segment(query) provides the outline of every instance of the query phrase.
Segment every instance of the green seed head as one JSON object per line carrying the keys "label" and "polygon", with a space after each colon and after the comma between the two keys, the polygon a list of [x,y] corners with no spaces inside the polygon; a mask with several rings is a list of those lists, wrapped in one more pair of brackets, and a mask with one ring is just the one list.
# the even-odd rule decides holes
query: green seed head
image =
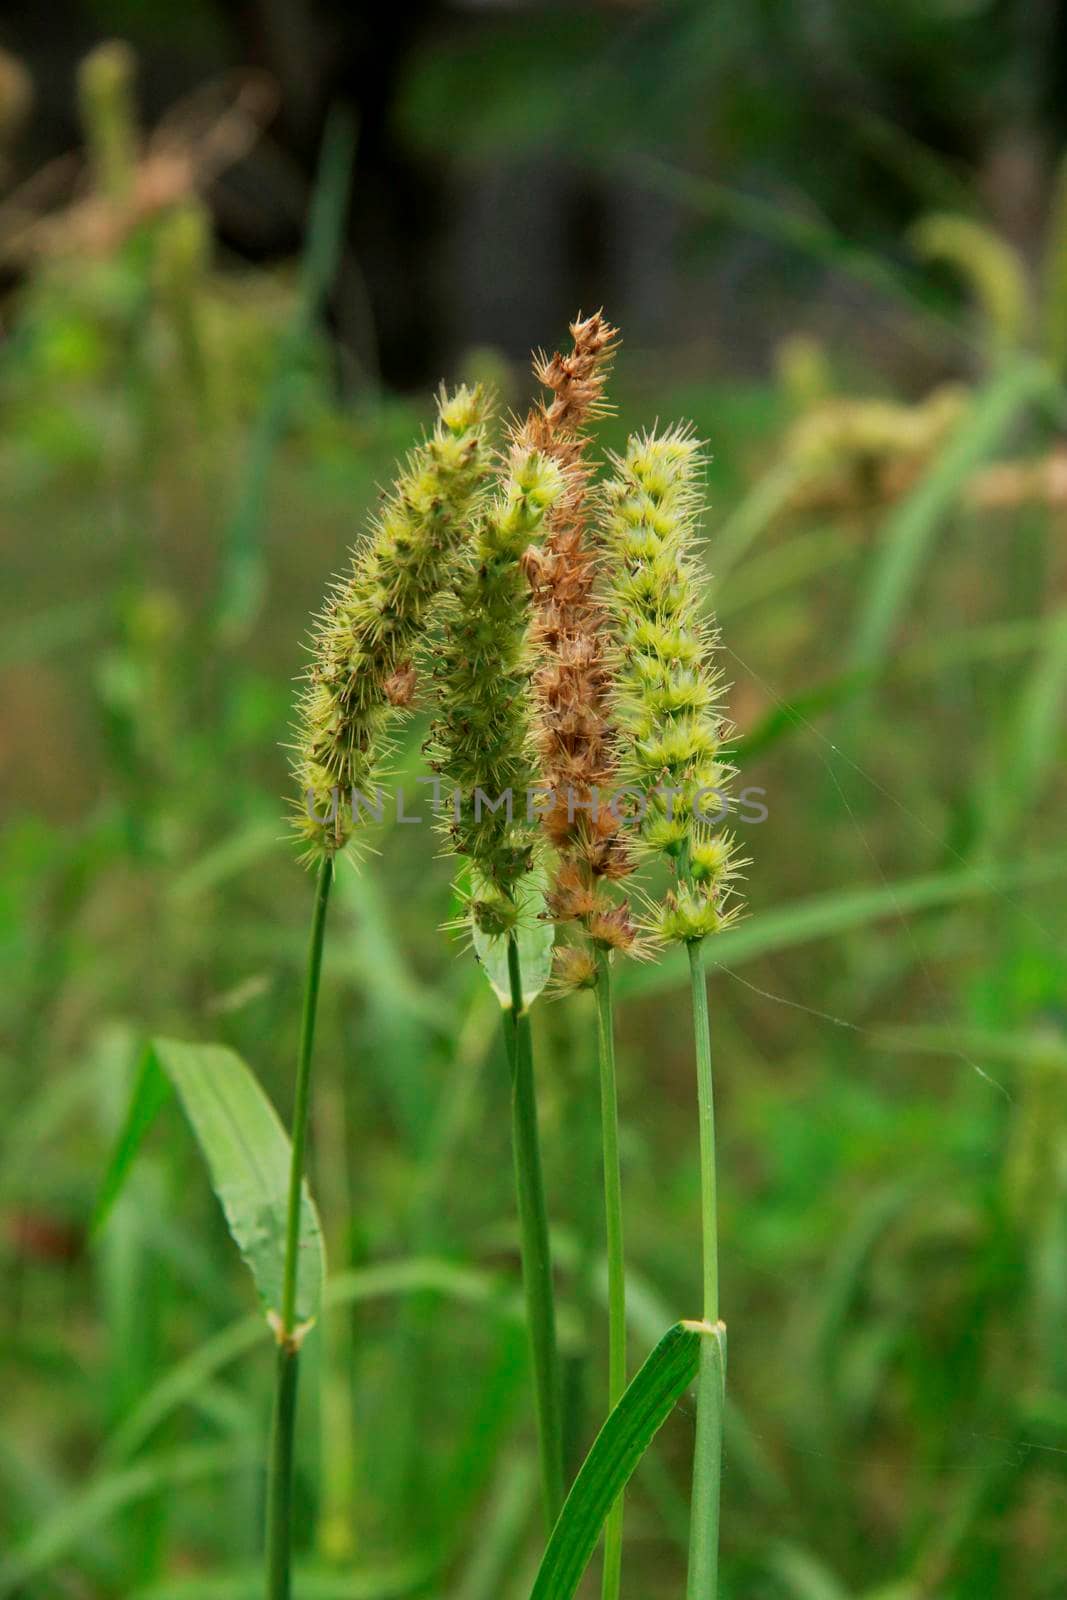
{"label": "green seed head", "polygon": [[647,796],[642,816],[634,823],[645,851],[668,862],[677,884],[652,917],[653,932],[665,942],[693,942],[721,929],[737,914],[730,900],[738,865],[732,839],[714,831],[719,813],[728,808],[730,769],[721,759],[727,729],[719,710],[720,680],[711,658],[715,637],[702,618],[702,598],[695,558],[702,448],[687,429],[675,428],[666,433],[632,437],[603,489],[605,582],[617,653],[615,711],[621,776]]}
{"label": "green seed head", "polygon": [[[564,493],[564,477],[558,465],[538,450],[515,446],[499,492],[481,511],[454,573],[444,608],[444,640],[437,654],[438,713],[430,740],[431,763],[459,796],[447,827],[453,849],[471,860],[480,879],[508,897],[533,864],[539,836],[535,822],[527,818],[527,794],[537,780],[530,717],[529,588],[523,569],[523,555],[542,530],[545,515]],[[481,909],[482,895],[472,905],[478,922],[491,913]]]}
{"label": "green seed head", "polygon": [[354,550],[349,576],[338,582],[315,629],[307,685],[299,699],[293,773],[300,791],[293,822],[310,862],[344,847],[352,834],[351,791],[372,798],[389,748],[388,730],[410,701],[414,678],[411,663],[421,647],[431,610],[452,568],[471,519],[477,515],[491,468],[485,433],[489,405],[482,390],[465,388],[439,395],[437,424],[430,438],[409,457],[369,539]]}
{"label": "green seed head", "polygon": [[491,938],[503,937],[515,931],[519,922],[519,909],[514,900],[492,883],[477,879],[468,902],[471,919],[477,930]]}
{"label": "green seed head", "polygon": [[722,930],[733,918],[733,913],[722,911],[714,898],[687,887],[668,894],[657,911],[653,921],[653,931],[662,943],[693,943]]}

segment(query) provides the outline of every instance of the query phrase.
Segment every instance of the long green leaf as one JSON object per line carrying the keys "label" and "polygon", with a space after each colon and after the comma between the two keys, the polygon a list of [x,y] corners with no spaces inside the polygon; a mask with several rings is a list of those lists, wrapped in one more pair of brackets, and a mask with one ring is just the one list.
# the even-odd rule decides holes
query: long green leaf
{"label": "long green leaf", "polygon": [[[759,913],[740,925],[716,936],[708,946],[708,964],[729,968],[764,955],[861,928],[884,918],[912,915],[923,910],[1016,891],[1067,876],[1067,854],[1058,853],[999,866],[971,867],[875,886],[844,890],[803,900],[774,911]],[[633,965],[619,973],[619,991],[629,997],[667,992],[686,983],[685,955],[673,951],[658,962]]]}
{"label": "long green leaf", "polygon": [[592,1555],[609,1510],[628,1481],[649,1444],[695,1376],[703,1337],[716,1337],[715,1330],[703,1323],[681,1322],[669,1329],[631,1382],[605,1422],[580,1469],[552,1533],[531,1592],[531,1600],[572,1600]]}
{"label": "long green leaf", "polygon": [[957,342],[962,339],[959,329],[922,297],[925,286],[917,274],[901,271],[892,262],[862,248],[817,217],[674,166],[654,156],[629,150],[615,158],[620,166],[625,162],[628,180],[648,185],[707,215],[726,217],[732,225],[780,244],[814,260],[828,263],[836,271],[849,275],[916,312],[922,312],[932,325],[938,325]]}
{"label": "long green leaf", "polygon": [[[434,1573],[434,1563],[428,1559],[415,1557],[363,1571],[343,1573],[296,1568],[293,1580],[294,1600],[395,1600],[424,1590]],[[257,1570],[243,1572],[171,1579],[132,1592],[131,1600],[260,1600],[263,1590],[263,1574]]]}
{"label": "long green leaf", "polygon": [[[508,1279],[475,1268],[433,1257],[413,1257],[352,1269],[329,1279],[324,1298],[325,1310],[374,1300],[434,1292],[455,1303],[472,1305],[498,1320],[522,1325],[524,1320],[520,1293]],[[108,1439],[104,1452],[107,1461],[118,1461],[136,1451],[160,1423],[189,1401],[222,1370],[264,1340],[266,1331],[261,1318],[253,1314],[235,1321],[208,1339],[163,1374]]]}
{"label": "long green leaf", "polygon": [[143,1139],[172,1093],[171,1082],[162,1071],[153,1051],[148,1049],[143,1055],[126,1114],[98,1195],[91,1223],[91,1231],[97,1231],[104,1224],[128,1177]]}
{"label": "long green leaf", "polygon": [[246,1445],[192,1447],[149,1459],[93,1479],[88,1486],[69,1495],[52,1514],[43,1519],[23,1543],[0,1561],[0,1600],[18,1591],[64,1556],[70,1548],[95,1531],[99,1524],[131,1505],[165,1489],[224,1475],[258,1457],[258,1442],[250,1439]]}
{"label": "long green leaf", "polygon": [[1029,357],[1012,362],[993,378],[958,425],[949,442],[914,489],[889,516],[884,527],[867,592],[854,632],[850,665],[858,670],[882,664],[893,640],[894,632],[937,528],[977,466],[986,458],[1022,407],[1052,386],[1051,370]]}
{"label": "long green leaf", "polygon": [[794,463],[788,460],[777,465],[753,485],[748,494],[716,530],[711,548],[712,581],[716,591],[722,587],[726,576],[738,563],[786,505],[797,484],[798,476]]}
{"label": "long green leaf", "polygon": [[873,1030],[874,1040],[881,1049],[903,1053],[955,1055],[965,1052],[968,1056],[1026,1068],[1036,1066],[1056,1068],[1067,1071],[1067,1045],[1055,1029],[1013,1032],[995,1031],[959,1024],[882,1027]]}
{"label": "long green leaf", "polygon": [[[930,676],[952,665],[1001,659],[1031,651],[1050,639],[1061,623],[1062,612],[1046,618],[1028,618],[957,630],[932,638],[925,638],[898,652],[886,666],[888,676],[905,680]],[[731,758],[743,766],[798,728],[803,730],[807,722],[824,711],[848,702],[876,681],[881,674],[874,668],[861,671],[852,671],[825,680],[772,707],[755,726],[731,742]]]}
{"label": "long green leaf", "polygon": [[477,1528],[468,1564],[457,1581],[452,1600],[497,1600],[503,1591],[508,1575],[513,1569],[517,1553],[530,1522],[531,1506],[537,1494],[535,1473],[529,1460],[520,1459],[507,1465],[498,1480],[491,1502]]}
{"label": "long green leaf", "polygon": [[794,1600],[849,1600],[847,1592],[826,1566],[809,1551],[795,1544],[784,1542],[773,1547],[768,1557],[768,1566]]}
{"label": "long green leaf", "polygon": [[1019,836],[1030,812],[1038,804],[1060,762],[1063,745],[1064,707],[1067,696],[1067,611],[1062,608],[1048,620],[1044,647],[1024,682],[1010,721],[1010,736],[1002,756],[996,763],[997,774],[1010,773],[1010,783],[992,782],[988,785],[982,854],[984,859],[995,859],[1011,839]]}
{"label": "long green leaf", "polygon": [[[219,1046],[155,1038],[151,1048],[157,1062],[175,1087],[207,1163],[213,1185],[232,1235],[250,1269],[265,1310],[277,1312],[281,1302],[290,1147],[279,1117],[248,1067],[234,1052]],[[321,1302],[325,1270],[325,1254],[319,1221],[306,1182],[303,1190],[296,1314],[304,1322],[317,1315]]]}

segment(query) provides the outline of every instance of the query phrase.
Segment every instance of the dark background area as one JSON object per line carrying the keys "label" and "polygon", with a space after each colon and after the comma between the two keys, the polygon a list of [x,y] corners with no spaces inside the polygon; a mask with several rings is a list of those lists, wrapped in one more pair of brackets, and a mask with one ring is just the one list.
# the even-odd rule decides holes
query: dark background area
{"label": "dark background area", "polygon": [[[861,322],[853,337],[892,346],[896,329],[828,264],[805,260],[767,230],[737,229],[743,195],[787,216],[818,220],[849,244],[899,257],[902,230],[922,209],[963,199],[1032,257],[1067,114],[1067,10],[1051,0],[1012,4],[957,0],[806,4],[620,0],[604,4],[415,3],[389,7],[298,4],[294,2],[6,6],[0,39],[34,75],[36,111],[14,154],[22,176],[78,142],[72,87],[77,60],[98,39],[117,33],[136,46],[146,125],[187,95],[239,68],[262,67],[280,87],[280,106],[258,148],[211,189],[222,241],[239,255],[262,262],[295,251],[327,107],[338,99],[356,108],[360,129],[348,242],[371,312],[340,291],[333,310],[340,328],[391,387],[425,386],[473,346],[491,345],[517,357],[581,306],[605,301],[634,344],[684,360],[696,344],[717,363],[755,370],[800,314],[819,330]],[[724,187],[712,205],[689,203],[678,175],[705,177]]]}

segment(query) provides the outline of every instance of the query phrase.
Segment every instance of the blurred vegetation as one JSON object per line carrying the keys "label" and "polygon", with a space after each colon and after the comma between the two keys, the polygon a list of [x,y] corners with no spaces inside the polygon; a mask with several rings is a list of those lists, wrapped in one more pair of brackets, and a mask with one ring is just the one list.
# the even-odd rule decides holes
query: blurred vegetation
{"label": "blurred vegetation", "polygon": [[[963,124],[990,83],[1009,108],[1023,99],[1008,9],[971,4],[833,9],[832,52],[813,14],[681,4],[641,8],[605,52],[610,13],[511,19],[477,49],[416,50],[394,113],[407,138],[512,155],[530,140],[597,126],[595,161],[616,159],[635,123],[752,150],[813,199],[806,211],[686,179],[685,206],[718,230],[770,230],[800,264],[827,260],[882,308],[905,306],[885,366],[800,324],[759,379],[624,350],[606,442],[654,416],[687,416],[711,445],[707,531],[745,784],[765,787],[769,821],[744,830],[752,915],[710,952],[720,1111],[723,1286],[731,1359],[722,1585],[724,1600],[1051,1600],[1067,1586],[1067,1015],[1061,783],[1067,688],[1067,464],[1063,436],[1067,261],[1062,190],[1025,248],[990,223],[969,175],[877,121],[843,139],[823,79],[872,62],[921,82],[928,116]],[[427,407],[352,378],[326,317],[353,168],[353,128],[336,112],[323,137],[300,264],[256,267],[225,255],[194,163],[138,133],[121,51],[81,76],[89,172],[62,203],[6,217],[0,243],[17,253],[0,351],[0,518],[4,548],[0,872],[0,1252],[4,1268],[0,1595],[188,1600],[254,1595],[271,1353],[184,1125],[164,1117],[105,1230],[88,1226],[146,1033],[219,1040],[242,1052],[286,1113],[310,886],[284,842],[285,738],[308,619]],[[438,931],[455,907],[432,829],[382,830],[367,868],[341,874],[324,984],[314,1177],[328,1235],[332,1304],[305,1383],[299,1469],[301,1595],[520,1600],[538,1550],[508,1139],[507,1090],[491,995]],[[698,1294],[697,1151],[683,972],[670,964],[626,974],[620,1069],[634,1354],[642,1355]],[[580,1457],[602,1412],[603,1315],[591,1019],[568,1004],[538,1015],[547,1178],[559,1246],[572,1449]],[[678,1594],[684,1565],[692,1413],[682,1409],[638,1472],[628,1503],[627,1584],[650,1600]],[[870,249],[893,216],[874,166],[888,152],[931,216],[886,256]],[[529,386],[524,368],[497,348],[462,355],[518,402]],[[423,769],[418,722],[397,762],[409,781]]]}

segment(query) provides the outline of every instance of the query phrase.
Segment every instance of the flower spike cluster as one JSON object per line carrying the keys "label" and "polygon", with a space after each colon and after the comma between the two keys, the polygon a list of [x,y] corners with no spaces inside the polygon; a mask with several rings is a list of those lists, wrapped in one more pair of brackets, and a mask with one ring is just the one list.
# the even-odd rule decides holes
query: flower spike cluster
{"label": "flower spike cluster", "polygon": [[555,856],[546,914],[585,936],[558,948],[558,979],[563,988],[593,983],[606,952],[641,953],[641,938],[621,885],[642,855],[667,861],[674,879],[649,924],[661,942],[695,943],[734,920],[739,862],[732,836],[721,826],[730,809],[714,631],[704,625],[695,553],[703,459],[698,441],[684,427],[633,437],[596,490],[587,456],[589,426],[605,412],[604,389],[618,335],[600,312],[573,323],[571,352],[535,359],[534,371],[547,392],[511,430],[507,454],[494,460],[486,439],[488,406],[480,388],[440,394],[434,433],[409,458],[370,538],[354,552],[350,574],[335,589],[314,633],[312,660],[301,696],[293,772],[301,792],[293,823],[311,862],[340,850],[350,840],[358,797],[373,805],[392,723],[413,701],[415,664],[437,603],[443,630],[433,661],[437,708],[427,749],[434,769],[453,790],[444,813],[451,847],[472,863],[471,921],[488,934],[512,931],[522,912],[521,884],[546,845]]}
{"label": "flower spike cluster", "polygon": [[718,827],[729,809],[727,787],[733,771],[722,759],[722,747],[729,730],[720,713],[721,677],[711,663],[716,636],[700,619],[701,603],[693,562],[700,506],[699,483],[703,462],[700,443],[684,428],[632,437],[602,491],[606,589],[618,653],[614,697],[621,779],[639,795],[639,815],[634,824],[645,852],[665,858],[674,870],[675,884],[655,913],[654,930],[663,942],[694,942],[725,927],[737,914],[732,885],[740,867],[732,837]]}
{"label": "flower spike cluster", "polygon": [[314,631],[307,684],[298,701],[293,773],[301,794],[294,806],[293,826],[306,847],[305,859],[311,863],[344,847],[353,832],[351,793],[371,798],[389,748],[387,726],[411,702],[414,686],[413,656],[420,643],[430,609],[449,574],[458,549],[483,496],[491,465],[485,432],[489,406],[482,389],[461,387],[451,395],[440,392],[436,427],[428,440],[410,455],[369,539],[354,550],[350,574],[337,584]]}
{"label": "flower spike cluster", "polygon": [[550,457],[516,439],[508,456],[502,488],[484,510],[456,572],[444,606],[444,637],[435,665],[439,710],[428,747],[433,768],[454,787],[447,825],[452,848],[472,862],[475,878],[470,910],[476,924],[489,934],[510,931],[518,917],[515,888],[533,865],[539,833],[527,800],[538,779],[530,722],[529,588],[524,573],[524,557],[566,489],[562,471]]}
{"label": "flower spike cluster", "polygon": [[533,372],[552,397],[535,404],[523,426],[523,437],[557,461],[566,475],[567,491],[553,511],[543,553],[534,552],[526,564],[536,608],[533,635],[539,662],[533,678],[542,780],[553,801],[544,814],[544,829],[560,860],[548,906],[557,922],[579,922],[598,946],[631,951],[637,938],[626,903],[604,895],[602,883],[625,878],[633,865],[620,820],[609,805],[616,769],[613,728],[610,721],[611,651],[605,610],[597,590],[600,551],[588,523],[587,427],[605,412],[603,392],[619,337],[600,311],[571,325],[572,352],[536,358]]}

